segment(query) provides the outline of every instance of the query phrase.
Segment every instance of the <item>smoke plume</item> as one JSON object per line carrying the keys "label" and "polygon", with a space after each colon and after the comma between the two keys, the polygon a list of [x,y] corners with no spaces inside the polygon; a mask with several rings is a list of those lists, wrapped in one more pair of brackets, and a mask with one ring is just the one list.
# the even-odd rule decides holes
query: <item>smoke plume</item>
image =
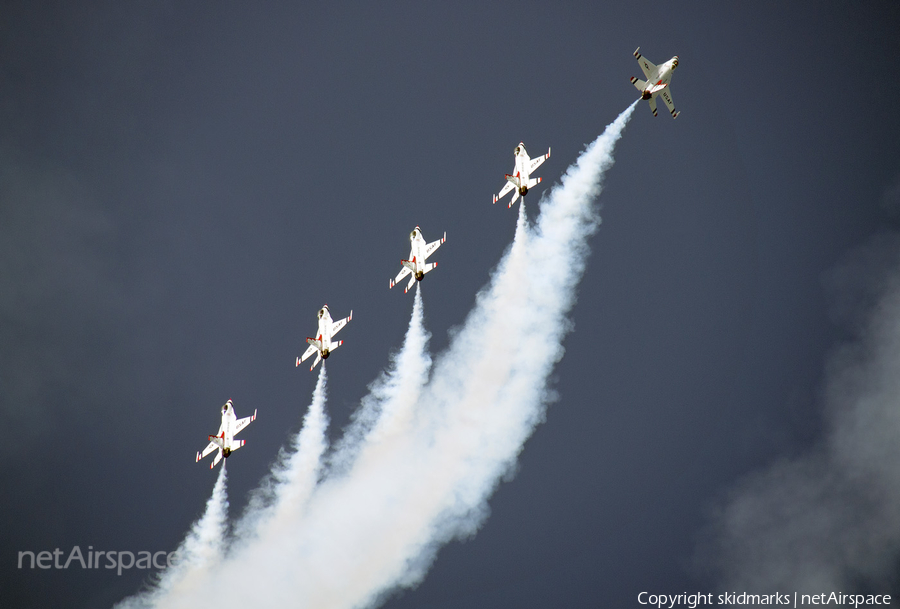
{"label": "smoke plume", "polygon": [[137,609],[155,607],[169,597],[197,594],[209,571],[222,558],[227,529],[227,518],[228,504],[226,482],[227,477],[225,463],[223,463],[214,487],[203,514],[194,524],[177,550],[177,559],[172,566],[163,571],[152,589],[128,600],[120,606]]}
{"label": "smoke plume", "polygon": [[[840,268],[834,276],[855,284],[855,292],[866,292],[851,297],[870,309],[856,328],[858,336],[834,352],[827,368],[824,394],[825,432],[819,442],[805,454],[781,460],[745,478],[731,492],[714,518],[711,547],[704,548],[717,566],[719,579],[730,590],[813,593],[868,590],[886,594],[900,548],[900,422],[900,244],[895,237],[888,243],[880,238],[861,252],[859,263]],[[872,271],[889,260],[892,268],[875,279]]]}
{"label": "smoke plume", "polygon": [[[348,432],[329,460],[330,466],[303,505],[280,506],[289,489],[276,491],[273,504],[258,509],[280,514],[277,526],[244,527],[223,561],[205,574],[203,585],[161,597],[158,607],[189,607],[292,606],[346,609],[372,606],[397,587],[416,585],[423,577],[441,543],[474,534],[487,515],[487,499],[503,476],[512,469],[526,439],[544,416],[546,404],[554,397],[547,384],[550,371],[563,355],[562,340],[571,327],[566,315],[575,302],[575,289],[583,273],[589,239],[600,223],[594,204],[605,173],[613,163],[613,150],[635,106],[635,101],[591,144],[540,204],[540,214],[533,228],[526,221],[524,206],[520,206],[515,238],[447,350],[432,361],[426,351],[428,336],[424,329],[421,294],[417,291],[410,327],[403,345],[386,373],[373,384]],[[286,472],[279,480],[290,480],[294,474]],[[259,523],[274,522],[269,518],[258,518]]]}

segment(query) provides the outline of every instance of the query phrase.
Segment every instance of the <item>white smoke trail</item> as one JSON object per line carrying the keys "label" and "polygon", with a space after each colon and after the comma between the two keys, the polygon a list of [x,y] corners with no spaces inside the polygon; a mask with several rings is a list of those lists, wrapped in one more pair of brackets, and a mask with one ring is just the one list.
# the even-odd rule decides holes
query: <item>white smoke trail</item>
{"label": "white smoke trail", "polygon": [[373,447],[408,428],[414,413],[414,408],[417,403],[431,367],[431,359],[426,350],[430,336],[424,326],[424,306],[419,283],[417,283],[412,314],[409,327],[401,349],[392,356],[390,366],[369,387],[369,394],[363,398],[361,405],[331,458],[331,471],[335,476],[347,471],[358,457],[359,452],[366,447]]}
{"label": "white smoke trail", "polygon": [[[820,441],[808,452],[789,459],[783,459],[737,483],[715,517],[711,529],[712,539],[701,549],[700,561],[711,567],[728,590],[767,591],[797,590],[801,594],[868,589],[869,593],[884,594],[896,589],[897,560],[900,550],[900,412],[900,238],[887,245],[876,241],[863,262],[842,271],[876,294],[857,339],[836,351],[830,359],[824,395],[826,430]],[[869,276],[889,259],[893,268],[876,279]]]}
{"label": "white smoke trail", "polygon": [[[396,586],[412,586],[423,577],[439,545],[452,537],[473,534],[487,513],[486,500],[502,476],[512,468],[525,440],[544,415],[545,404],[552,397],[546,383],[550,372],[562,355],[561,339],[571,327],[565,316],[571,308],[588,251],[587,241],[599,222],[592,204],[599,192],[603,175],[613,162],[612,151],[634,109],[633,103],[590,145],[543,202],[535,229],[528,228],[521,208],[515,239],[448,349],[436,362],[429,384],[421,386],[430,366],[423,348],[402,350],[395,362],[396,379],[373,385],[371,423],[359,423],[360,435],[345,444],[354,455],[322,480],[308,501],[306,511],[280,527],[278,540],[249,538],[209,575],[201,593],[169,596],[159,607],[217,606],[222,607],[287,605],[346,609],[370,606]],[[415,326],[415,308],[407,343]]]}
{"label": "white smoke trail", "polygon": [[269,476],[253,496],[243,517],[235,527],[235,538],[241,540],[255,536],[276,535],[284,522],[302,511],[315,486],[322,471],[322,458],[328,446],[326,433],[329,421],[325,408],[327,397],[327,376],[325,363],[323,361],[309,407],[300,430],[293,439],[289,448],[281,450]]}
{"label": "white smoke trail", "polygon": [[223,462],[214,487],[203,514],[194,524],[177,551],[178,561],[161,573],[158,581],[152,589],[117,605],[122,609],[134,609],[157,606],[160,601],[169,596],[193,595],[199,591],[197,587],[205,580],[205,576],[214,565],[222,559],[227,528],[227,515],[228,507],[225,463]]}

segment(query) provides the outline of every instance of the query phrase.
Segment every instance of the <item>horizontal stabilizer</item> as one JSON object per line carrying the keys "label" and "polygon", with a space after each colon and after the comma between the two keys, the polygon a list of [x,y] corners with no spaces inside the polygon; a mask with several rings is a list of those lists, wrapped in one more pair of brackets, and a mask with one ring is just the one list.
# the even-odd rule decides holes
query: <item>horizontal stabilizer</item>
{"label": "horizontal stabilizer", "polygon": [[530,178],[527,184],[527,188],[532,188],[541,182],[541,178],[540,177],[536,178]]}
{"label": "horizontal stabilizer", "polygon": [[423,265],[423,274],[429,272],[435,268],[436,268],[438,263],[436,262],[434,263],[430,263]]}
{"label": "horizontal stabilizer", "polygon": [[321,355],[318,351],[316,354],[316,358],[310,369],[311,372],[322,360]]}
{"label": "horizontal stabilizer", "polygon": [[647,85],[647,81],[638,79],[632,76],[631,81],[638,90],[643,92]]}
{"label": "horizontal stabilizer", "polygon": [[222,459],[223,454],[221,450],[220,449],[217,454],[213,461],[211,462],[210,469],[213,469]]}

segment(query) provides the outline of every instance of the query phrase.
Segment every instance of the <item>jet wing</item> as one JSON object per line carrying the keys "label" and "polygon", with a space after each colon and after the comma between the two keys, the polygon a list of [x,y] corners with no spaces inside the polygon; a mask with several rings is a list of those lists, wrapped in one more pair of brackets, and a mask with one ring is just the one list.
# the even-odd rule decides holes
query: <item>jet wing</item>
{"label": "jet wing", "polygon": [[671,115],[675,118],[681,113],[675,111],[674,102],[671,96],[669,89],[666,88],[661,91],[659,96],[663,99]]}
{"label": "jet wing", "polygon": [[346,318],[340,320],[333,323],[332,328],[332,333],[331,331],[332,336],[336,335],[352,318],[352,309],[350,315]]}
{"label": "jet wing", "polygon": [[639,47],[634,53],[635,56],[645,76],[649,81],[653,81],[652,75],[656,74],[657,66],[648,60],[639,53]]}
{"label": "jet wing", "polygon": [[533,172],[546,160],[550,157],[550,149],[548,149],[548,153],[537,158],[531,159],[529,169],[529,174]]}
{"label": "jet wing", "polygon": [[394,279],[390,281],[390,288],[394,287],[398,283],[411,272],[410,268],[404,265],[403,265],[401,269],[397,275]]}
{"label": "jet wing", "polygon": [[299,362],[305,361],[307,359],[312,355],[318,351],[318,347],[312,343],[298,360],[296,365],[299,366]]}
{"label": "jet wing", "polygon": [[495,203],[501,198],[511,191],[514,187],[513,183],[508,180],[498,194],[493,196],[493,203]]}
{"label": "jet wing", "polygon": [[423,262],[437,249],[439,248],[442,243],[446,240],[446,232],[442,239],[437,240],[431,243],[427,244],[425,251]]}
{"label": "jet wing", "polygon": [[198,462],[210,454],[215,450],[218,449],[218,445],[214,442],[211,441],[203,451],[197,453],[196,461]]}
{"label": "jet wing", "polygon": [[255,409],[254,415],[240,419],[236,421],[235,426],[234,435],[235,435],[252,422],[255,421],[257,412]]}

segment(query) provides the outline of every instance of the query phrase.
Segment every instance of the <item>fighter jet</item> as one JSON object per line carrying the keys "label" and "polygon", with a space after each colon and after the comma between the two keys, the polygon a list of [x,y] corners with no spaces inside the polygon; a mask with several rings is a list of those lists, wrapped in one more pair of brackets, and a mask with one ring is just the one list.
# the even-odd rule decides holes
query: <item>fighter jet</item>
{"label": "fighter jet", "polygon": [[222,408],[222,417],[220,427],[217,435],[208,435],[209,443],[203,451],[196,454],[196,463],[218,448],[218,453],[211,464],[209,469],[213,469],[220,462],[223,457],[228,458],[232,452],[245,445],[245,440],[234,440],[234,436],[256,419],[257,411],[251,416],[237,420],[230,398]]}
{"label": "fighter jet", "polygon": [[657,116],[656,97],[661,96],[673,118],[677,118],[681,111],[675,111],[673,100],[668,86],[674,71],[678,65],[678,55],[658,66],[655,65],[640,54],[639,47],[633,52],[647,80],[646,81],[631,77],[631,82],[641,93],[641,99],[649,101],[650,108],[654,116]]}
{"label": "fighter jet", "polygon": [[413,287],[415,281],[421,281],[425,274],[437,267],[437,262],[426,264],[427,259],[446,239],[446,234],[439,240],[426,244],[420,228],[416,226],[410,234],[411,249],[408,260],[401,260],[402,269],[393,280],[389,280],[389,288],[392,288],[408,274],[413,274],[404,290],[405,294]]}
{"label": "fighter jet", "polygon": [[349,317],[333,322],[327,304],[317,313],[318,323],[318,329],[316,338],[307,337],[306,342],[310,345],[301,357],[296,358],[296,367],[300,363],[308,358],[314,353],[316,353],[316,360],[310,368],[310,372],[317,366],[322,359],[327,359],[332,351],[341,346],[343,341],[332,342],[332,337],[339,332],[352,318],[352,309]]}
{"label": "fighter jet", "polygon": [[546,154],[532,160],[528,155],[522,142],[514,150],[515,164],[513,174],[505,174],[507,182],[497,195],[493,195],[493,204],[515,188],[516,192],[508,205],[509,209],[517,201],[519,196],[526,196],[529,189],[541,182],[541,178],[530,178],[531,173],[535,171],[544,161],[550,157],[550,148]]}

